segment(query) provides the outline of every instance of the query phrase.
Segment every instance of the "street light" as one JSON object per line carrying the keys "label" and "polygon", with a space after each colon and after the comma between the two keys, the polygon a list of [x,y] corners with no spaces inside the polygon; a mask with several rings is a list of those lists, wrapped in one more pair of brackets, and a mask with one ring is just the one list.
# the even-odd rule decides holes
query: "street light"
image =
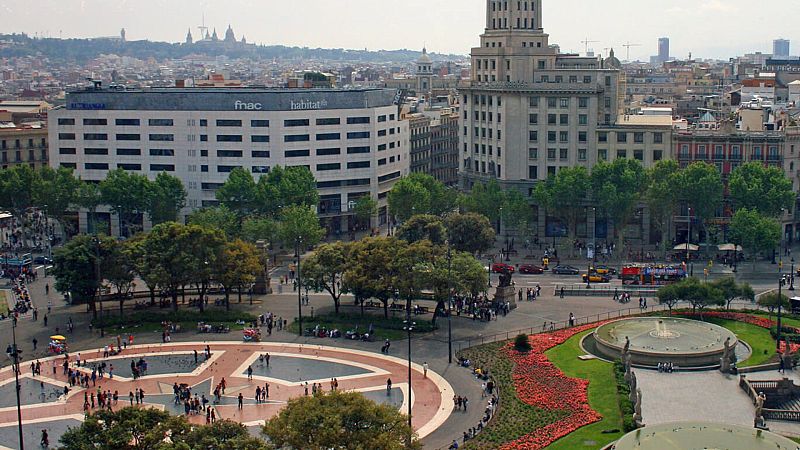
{"label": "street light", "polygon": [[[412,391],[412,369],[411,346],[411,334],[416,324],[417,323],[411,321],[411,303],[410,296],[407,305],[407,320],[405,320],[403,329],[407,332],[408,350],[407,365],[408,363],[408,424],[411,428],[412,412],[412,399],[411,395]],[[409,437],[409,443],[410,441],[410,435]]]}
{"label": "street light", "polygon": [[688,230],[686,244],[686,258],[687,264],[690,260],[690,245],[691,237],[692,215],[692,209],[690,206],[688,209]]}
{"label": "street light", "polygon": [[448,337],[448,363],[452,365],[452,331],[451,327],[452,305],[451,271],[452,261],[451,247],[448,240],[447,243],[447,250],[448,270],[448,274],[447,285],[448,293],[447,302],[448,300],[447,309]]}
{"label": "street light", "polygon": [[15,330],[17,325],[17,319],[14,317],[12,325],[12,338],[13,350],[12,354],[13,358],[13,368],[15,375],[15,385],[17,408],[18,428],[20,449],[24,449],[22,421],[20,395],[21,387],[19,381],[19,359],[21,351],[17,347]]}
{"label": "street light", "polygon": [[296,254],[297,258],[296,271],[296,278],[298,298],[298,322],[299,328],[298,332],[300,337],[304,336],[303,335],[302,316],[302,305],[301,282],[300,255],[300,246],[302,239],[299,235],[296,239]]}
{"label": "street light", "polygon": [[795,269],[794,270],[795,261],[794,257],[792,257],[791,262],[791,267],[790,280],[790,284],[789,291],[794,291],[795,289],[794,287]]}
{"label": "street light", "polygon": [[782,273],[782,260],[778,266],[779,284],[778,288],[778,292],[777,325],[777,331],[776,335],[777,343],[779,349],[781,338],[781,331],[782,325],[781,321],[782,317],[782,295],[781,291],[784,281]]}

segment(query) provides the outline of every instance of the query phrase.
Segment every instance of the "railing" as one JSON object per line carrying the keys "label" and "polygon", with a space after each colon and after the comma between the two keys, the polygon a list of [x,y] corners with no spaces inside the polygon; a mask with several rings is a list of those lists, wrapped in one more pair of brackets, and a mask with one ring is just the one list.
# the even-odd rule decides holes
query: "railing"
{"label": "railing", "polygon": [[744,375],[740,375],[740,379],[739,384],[740,388],[746,393],[755,406],[758,394]]}
{"label": "railing", "polygon": [[778,388],[778,381],[751,381],[749,383],[753,389],[753,390],[758,391],[770,390],[774,390]]}
{"label": "railing", "polygon": [[763,409],[762,412],[763,417],[768,420],[780,420],[787,421],[800,422],[800,411],[788,410]]}
{"label": "railing", "polygon": [[554,288],[554,295],[560,295],[560,290],[563,286],[565,295],[598,296],[607,296],[611,297],[615,294],[629,293],[637,295],[641,295],[647,297],[654,297],[658,289],[651,286],[634,286],[624,285],[621,287],[617,286],[612,288],[610,284],[593,284],[591,288],[586,288],[585,282],[578,284],[556,284]]}

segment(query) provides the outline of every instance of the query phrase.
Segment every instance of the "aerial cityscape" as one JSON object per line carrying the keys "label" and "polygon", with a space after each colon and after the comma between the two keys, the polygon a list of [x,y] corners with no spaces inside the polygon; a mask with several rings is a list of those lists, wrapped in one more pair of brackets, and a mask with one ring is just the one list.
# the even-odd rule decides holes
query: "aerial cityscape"
{"label": "aerial cityscape", "polygon": [[[288,4],[231,0],[226,9],[210,2],[8,0],[0,33],[0,336],[8,357],[0,363],[0,449],[211,450],[328,449],[799,449],[800,440],[800,296],[794,296],[800,233],[800,60],[790,21],[800,6],[790,5],[774,17],[753,14],[742,1],[705,0],[644,8],[627,0],[600,3],[498,0],[435,3],[423,17],[398,17],[373,2],[354,0],[351,6],[308,0]],[[427,3],[412,0],[403,9],[425,10]]]}

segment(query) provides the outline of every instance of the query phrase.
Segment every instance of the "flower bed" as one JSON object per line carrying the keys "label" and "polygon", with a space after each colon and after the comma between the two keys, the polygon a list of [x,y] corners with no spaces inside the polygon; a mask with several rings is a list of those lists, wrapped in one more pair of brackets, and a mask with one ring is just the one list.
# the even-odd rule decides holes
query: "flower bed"
{"label": "flower bed", "polygon": [[591,324],[554,332],[530,336],[531,351],[522,354],[514,349],[512,345],[505,346],[503,350],[514,365],[512,377],[517,396],[524,403],[546,411],[559,411],[567,414],[560,419],[501,446],[501,450],[524,449],[541,449],[580,428],[601,420],[601,416],[589,406],[587,396],[588,380],[567,377],[549,361],[544,352],[563,343],[576,334],[595,328],[601,324]]}
{"label": "flower bed", "polygon": [[[745,313],[717,311],[707,311],[702,314],[702,318],[712,318],[724,320],[729,320],[741,322],[753,325],[770,330],[777,326],[777,322],[764,317]],[[693,319],[701,319],[701,314],[685,311],[681,311],[674,314]],[[793,353],[800,351],[800,343],[790,343],[790,352]],[[800,329],[793,327],[783,325],[782,329],[790,331],[796,334],[800,334]],[[778,351],[783,352],[786,345],[782,340],[778,345]]]}

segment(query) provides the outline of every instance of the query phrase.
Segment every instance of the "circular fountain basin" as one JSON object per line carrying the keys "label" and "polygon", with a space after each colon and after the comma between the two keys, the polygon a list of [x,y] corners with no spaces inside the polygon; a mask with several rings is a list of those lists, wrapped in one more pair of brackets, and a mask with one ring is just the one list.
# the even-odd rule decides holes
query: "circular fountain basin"
{"label": "circular fountain basin", "polygon": [[650,317],[619,320],[600,326],[593,334],[595,350],[601,358],[613,360],[620,358],[626,343],[626,339],[630,339],[630,347],[631,363],[638,366],[653,367],[661,363],[671,363],[681,368],[715,367],[720,365],[720,360],[724,352],[724,343],[728,338],[731,350],[736,348],[738,340],[734,333],[722,327],[712,324],[689,319]]}
{"label": "circular fountain basin", "polygon": [[792,441],[779,435],[766,431],[744,426],[725,424],[684,422],[686,423],[670,423],[646,427],[629,433],[610,447],[614,450],[661,450],[696,449],[758,450],[796,450],[799,446]]}

